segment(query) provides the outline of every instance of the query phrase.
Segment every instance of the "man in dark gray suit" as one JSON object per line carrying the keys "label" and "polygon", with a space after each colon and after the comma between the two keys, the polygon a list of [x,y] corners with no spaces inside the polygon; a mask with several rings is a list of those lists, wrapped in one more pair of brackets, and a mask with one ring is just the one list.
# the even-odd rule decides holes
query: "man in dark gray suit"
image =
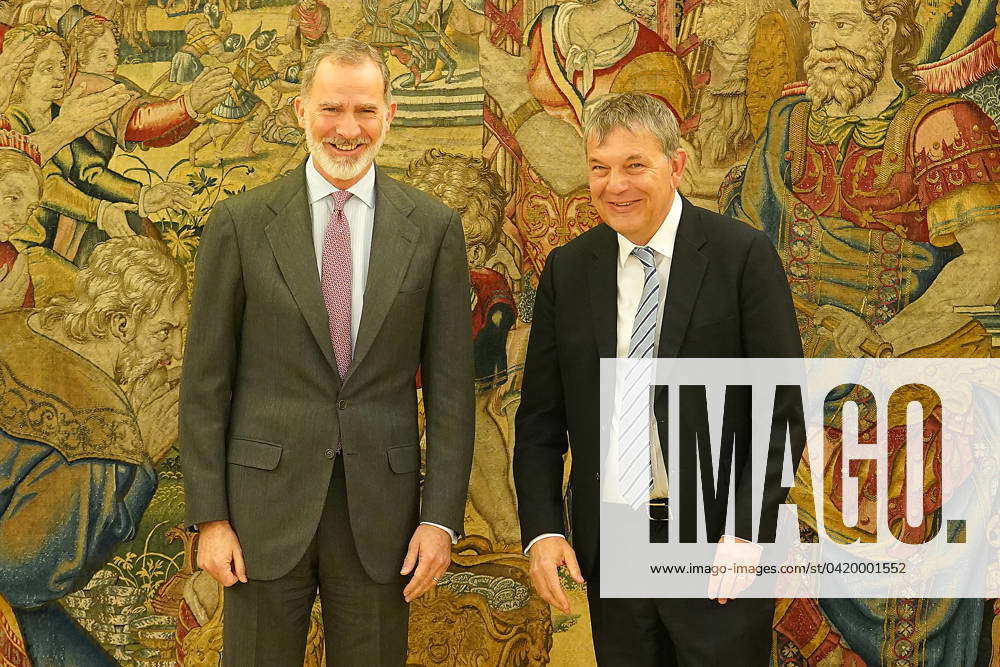
{"label": "man in dark gray suit", "polygon": [[[186,522],[201,531],[198,564],[225,586],[224,662],[233,665],[302,665],[311,605],[319,587],[329,660],[348,665],[401,665],[406,657],[407,603],[433,586],[449,564],[451,543],[462,528],[474,437],[473,372],[465,247],[459,216],[438,202],[393,180],[372,164],[395,112],[386,66],[376,52],[361,42],[343,38],[317,48],[303,70],[301,95],[294,103],[310,149],[310,159],[289,175],[216,204],[201,240],[181,393],[181,439],[186,491]],[[426,414],[427,456],[422,491],[415,378],[419,367]]]}

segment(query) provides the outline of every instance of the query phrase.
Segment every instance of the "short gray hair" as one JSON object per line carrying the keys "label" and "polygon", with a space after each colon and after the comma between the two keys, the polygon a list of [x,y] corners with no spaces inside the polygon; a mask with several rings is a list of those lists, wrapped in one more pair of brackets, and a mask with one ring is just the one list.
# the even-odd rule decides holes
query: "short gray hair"
{"label": "short gray hair", "polygon": [[383,92],[385,103],[390,104],[392,100],[389,69],[381,55],[377,50],[364,42],[351,38],[335,38],[314,48],[302,70],[299,96],[303,99],[308,99],[317,69],[321,62],[329,60],[336,64],[343,64],[357,66],[370,62],[380,70],[383,81]]}
{"label": "short gray hair", "polygon": [[677,119],[670,107],[662,100],[649,94],[637,93],[604,94],[589,102],[585,108],[583,126],[584,140],[594,139],[599,143],[603,142],[607,135],[616,129],[625,129],[631,131],[646,130],[659,140],[663,153],[669,157],[674,157],[679,147],[680,130]]}

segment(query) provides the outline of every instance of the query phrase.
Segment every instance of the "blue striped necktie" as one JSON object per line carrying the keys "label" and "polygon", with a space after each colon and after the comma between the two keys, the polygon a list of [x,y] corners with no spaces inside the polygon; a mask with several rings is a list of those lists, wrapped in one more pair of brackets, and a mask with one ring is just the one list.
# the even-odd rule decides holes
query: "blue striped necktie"
{"label": "blue striped necktie", "polygon": [[623,500],[636,509],[648,503],[652,486],[650,448],[650,385],[655,379],[655,365],[656,327],[659,302],[660,282],[655,269],[654,251],[647,246],[636,246],[631,253],[642,264],[644,273],[644,284],[634,321],[628,355],[629,359],[645,360],[631,363],[622,384],[618,441],[619,487]]}

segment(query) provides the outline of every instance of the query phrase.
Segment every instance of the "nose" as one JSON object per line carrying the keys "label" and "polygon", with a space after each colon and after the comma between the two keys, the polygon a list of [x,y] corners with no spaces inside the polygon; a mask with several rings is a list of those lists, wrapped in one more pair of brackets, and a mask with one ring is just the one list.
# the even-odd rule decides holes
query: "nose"
{"label": "nose", "polygon": [[606,189],[611,193],[621,193],[628,189],[629,185],[628,175],[621,170],[617,169],[611,169],[610,172],[607,187]]}
{"label": "nose", "polygon": [[362,132],[360,125],[351,113],[344,113],[336,127],[336,131],[338,135],[346,139],[354,139],[359,137]]}
{"label": "nose", "polygon": [[832,49],[837,46],[836,42],[833,38],[833,31],[831,25],[826,22],[818,22],[811,30],[811,39],[814,48],[820,50]]}
{"label": "nose", "polygon": [[170,332],[165,343],[165,352],[170,355],[171,359],[179,360],[182,359],[183,353],[183,336],[182,329],[179,327]]}

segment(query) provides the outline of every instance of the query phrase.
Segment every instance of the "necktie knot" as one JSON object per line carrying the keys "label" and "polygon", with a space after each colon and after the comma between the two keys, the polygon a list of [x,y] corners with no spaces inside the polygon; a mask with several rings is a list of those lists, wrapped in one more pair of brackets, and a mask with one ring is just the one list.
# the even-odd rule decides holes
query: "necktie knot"
{"label": "necktie knot", "polygon": [[654,253],[653,249],[647,246],[637,246],[633,249],[631,254],[637,258],[643,265],[646,270],[655,268]]}
{"label": "necktie knot", "polygon": [[351,192],[347,190],[336,190],[331,194],[334,204],[334,213],[340,212],[344,210],[344,207],[347,201],[353,196]]}

